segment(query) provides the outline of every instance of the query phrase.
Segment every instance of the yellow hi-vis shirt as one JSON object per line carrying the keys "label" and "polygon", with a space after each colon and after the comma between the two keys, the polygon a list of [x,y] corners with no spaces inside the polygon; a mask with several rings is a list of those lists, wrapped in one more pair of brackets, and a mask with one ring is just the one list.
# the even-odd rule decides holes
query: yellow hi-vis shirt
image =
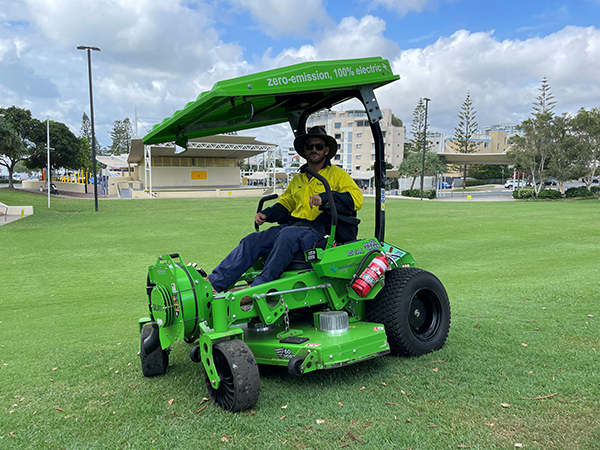
{"label": "yellow hi-vis shirt", "polygon": [[[298,173],[291,181],[287,188],[278,201],[282,205],[290,212],[292,216],[297,218],[306,219],[313,221],[323,212],[317,207],[310,208],[309,200],[312,195],[320,194],[325,192],[325,188],[322,183],[313,177],[309,180],[306,173]],[[349,192],[354,202],[354,209],[358,210],[362,207],[363,201],[363,197],[362,192],[351,177],[342,169],[334,165],[328,165],[320,170],[319,174],[323,176],[328,182],[331,190],[340,193]]]}

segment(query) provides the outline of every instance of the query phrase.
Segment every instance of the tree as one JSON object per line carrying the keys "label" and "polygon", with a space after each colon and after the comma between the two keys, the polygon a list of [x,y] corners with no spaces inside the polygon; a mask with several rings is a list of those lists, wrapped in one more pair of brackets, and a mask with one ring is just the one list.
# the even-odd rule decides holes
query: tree
{"label": "tree", "polygon": [[[425,105],[422,97],[420,98],[413,113],[413,119],[411,127],[411,137],[404,147],[404,157],[406,158],[409,153],[422,152],[423,150],[423,144],[425,136]],[[430,150],[432,143],[427,141],[426,144],[426,150]]]}
{"label": "tree", "polygon": [[[51,168],[64,168],[77,170],[81,168],[82,141],[74,135],[66,125],[60,122],[50,121],[49,127],[50,131],[51,163]],[[34,140],[37,144],[33,152],[26,162],[26,166],[31,169],[40,169],[46,167],[47,162],[46,133],[46,123],[40,123],[38,127],[34,130]]]}
{"label": "tree", "polygon": [[128,117],[123,120],[116,120],[110,133],[112,140],[112,144],[110,147],[110,154],[115,155],[129,153],[130,144],[133,137],[133,128]]}
{"label": "tree", "polygon": [[557,179],[561,193],[564,190],[563,185],[565,181],[580,177],[585,173],[585,168],[578,159],[578,155],[581,153],[584,142],[574,135],[572,127],[573,119],[564,113],[562,116],[555,116],[551,124],[552,142],[550,157],[547,167],[547,174]]}
{"label": "tree", "polygon": [[583,168],[584,180],[589,191],[591,188],[591,184],[600,166],[600,108],[595,108],[588,111],[582,108],[572,120],[573,129],[573,133],[581,142],[580,151],[577,158],[578,164]]}
{"label": "tree", "polygon": [[15,165],[26,158],[35,144],[34,130],[41,125],[38,119],[33,118],[31,112],[25,109],[12,106],[8,108],[0,108],[0,122],[3,123],[0,140],[0,165],[7,167],[9,174],[9,187],[13,187],[12,178]]}
{"label": "tree", "polygon": [[544,180],[546,168],[553,150],[553,134],[552,129],[554,122],[554,115],[552,111],[556,103],[553,99],[547,79],[544,77],[533,107],[533,117],[527,119],[516,127],[522,131],[522,135],[513,137],[513,149],[507,152],[507,157],[519,168],[527,172],[533,181],[536,197],[541,189],[543,183],[535,184],[535,180]]}
{"label": "tree", "polygon": [[[455,138],[454,142],[456,143],[458,152],[463,153],[474,153],[476,150],[476,145],[472,138],[479,126],[475,118],[476,112],[473,107],[469,91],[458,114],[459,122],[457,127],[455,127]],[[464,164],[463,187],[466,188],[466,181],[468,164]]]}
{"label": "tree", "polygon": [[13,175],[15,166],[21,161],[26,151],[26,147],[21,139],[10,123],[2,118],[0,118],[0,164],[8,169],[9,181],[9,188],[13,188]]}
{"label": "tree", "polygon": [[[411,190],[413,188],[417,177],[420,177],[422,170],[422,153],[410,153],[402,162],[399,167],[398,170],[399,175],[412,176],[413,178],[411,185]],[[436,153],[429,151],[425,152],[425,176],[433,176],[441,173],[445,173],[447,169],[444,159]]]}

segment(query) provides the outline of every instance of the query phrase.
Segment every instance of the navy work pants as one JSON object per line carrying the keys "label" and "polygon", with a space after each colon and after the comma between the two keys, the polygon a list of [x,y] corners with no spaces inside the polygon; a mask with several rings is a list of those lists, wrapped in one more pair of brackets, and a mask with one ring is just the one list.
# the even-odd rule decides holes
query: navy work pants
{"label": "navy work pants", "polygon": [[209,276],[209,280],[213,288],[218,292],[224,291],[232,284],[261,257],[271,250],[261,274],[254,279],[253,286],[279,279],[285,268],[293,259],[294,254],[299,250],[305,251],[312,248],[322,237],[322,233],[310,227],[281,225],[272,227],[263,231],[252,233],[241,240],[239,245],[229,253],[225,259],[215,268]]}

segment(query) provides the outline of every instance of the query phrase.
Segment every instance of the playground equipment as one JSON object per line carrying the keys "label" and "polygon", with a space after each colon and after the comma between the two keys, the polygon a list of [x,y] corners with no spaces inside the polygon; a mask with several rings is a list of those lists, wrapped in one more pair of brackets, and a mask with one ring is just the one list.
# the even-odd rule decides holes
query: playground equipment
{"label": "playground equipment", "polygon": [[[159,256],[155,264],[149,267],[147,279],[148,316],[139,319],[142,374],[149,377],[166,374],[171,345],[180,338],[193,345],[190,354],[191,361],[201,363],[206,375],[206,386],[214,403],[225,410],[234,412],[253,407],[258,401],[260,390],[258,364],[286,366],[292,376],[302,376],[316,370],[332,369],[390,353],[399,356],[418,356],[441,348],[446,341],[450,324],[450,305],[443,284],[432,274],[416,267],[411,253],[385,241],[385,151],[379,121],[382,116],[373,90],[400,78],[392,73],[389,62],[379,57],[349,60],[304,63],[216,83],[213,88],[155,127],[143,140],[145,145],[170,142],[185,150],[188,139],[286,122],[290,123],[295,134],[305,134],[308,115],[352,98],[358,98],[364,105],[375,141],[375,237],[335,243],[338,215],[327,180],[309,169],[309,173],[321,182],[329,198],[331,225],[329,236],[322,246],[307,251],[287,267],[281,279],[253,287],[252,282],[261,271],[263,262],[259,261],[223,294],[214,294],[203,269],[185,263],[178,253]],[[277,197],[270,196],[260,200],[258,211],[262,210],[263,203]]]}

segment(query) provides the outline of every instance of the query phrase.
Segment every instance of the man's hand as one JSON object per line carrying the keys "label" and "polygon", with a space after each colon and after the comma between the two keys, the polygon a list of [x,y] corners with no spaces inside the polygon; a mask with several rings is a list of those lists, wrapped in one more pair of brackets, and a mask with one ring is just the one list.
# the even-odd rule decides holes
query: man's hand
{"label": "man's hand", "polygon": [[309,201],[309,205],[311,209],[314,207],[318,207],[322,205],[322,198],[319,196],[321,195],[314,195],[310,197]]}
{"label": "man's hand", "polygon": [[266,215],[261,212],[260,212],[255,215],[255,219],[254,220],[256,224],[260,226],[265,223],[266,219],[267,219]]}

